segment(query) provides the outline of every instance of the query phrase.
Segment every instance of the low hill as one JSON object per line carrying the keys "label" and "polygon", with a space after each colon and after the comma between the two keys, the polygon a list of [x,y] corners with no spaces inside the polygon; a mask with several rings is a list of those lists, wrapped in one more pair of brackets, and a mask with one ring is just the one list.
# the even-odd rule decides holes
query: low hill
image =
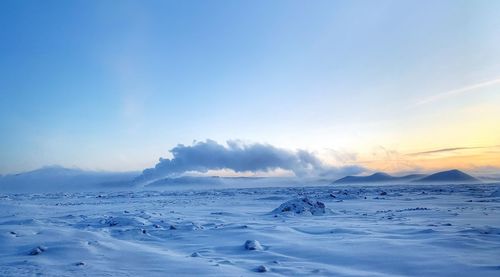
{"label": "low hill", "polygon": [[478,179],[459,170],[455,169],[452,170],[439,172],[438,172],[422,178],[415,180],[415,182],[476,182],[480,181]]}
{"label": "low hill", "polygon": [[47,166],[31,171],[15,174],[11,174],[0,176],[0,191],[11,192],[38,192],[67,191],[91,189],[103,189],[118,186],[128,186],[131,180],[138,175],[138,172],[111,172],[87,171],[79,169],[67,168],[59,166]]}

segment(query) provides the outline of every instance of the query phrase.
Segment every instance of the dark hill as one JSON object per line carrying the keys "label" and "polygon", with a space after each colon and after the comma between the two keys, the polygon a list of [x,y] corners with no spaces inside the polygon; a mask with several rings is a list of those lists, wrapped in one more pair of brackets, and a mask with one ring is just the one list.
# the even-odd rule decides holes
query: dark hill
{"label": "dark hill", "polygon": [[414,181],[416,182],[475,182],[479,181],[479,180],[459,170],[453,169],[455,170],[444,171],[436,173],[430,175],[417,180]]}

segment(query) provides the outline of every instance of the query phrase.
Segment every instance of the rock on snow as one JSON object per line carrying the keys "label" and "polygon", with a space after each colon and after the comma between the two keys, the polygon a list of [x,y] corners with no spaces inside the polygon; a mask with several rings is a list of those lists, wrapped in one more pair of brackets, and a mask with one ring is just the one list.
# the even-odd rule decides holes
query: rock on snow
{"label": "rock on snow", "polygon": [[47,248],[43,246],[39,246],[34,248],[29,252],[29,255],[38,255],[45,251],[46,251]]}
{"label": "rock on snow", "polygon": [[263,265],[258,266],[255,270],[257,272],[268,272],[269,270],[269,268]]}
{"label": "rock on snow", "polygon": [[263,250],[263,248],[259,241],[255,240],[247,240],[244,245],[245,249],[248,250]]}

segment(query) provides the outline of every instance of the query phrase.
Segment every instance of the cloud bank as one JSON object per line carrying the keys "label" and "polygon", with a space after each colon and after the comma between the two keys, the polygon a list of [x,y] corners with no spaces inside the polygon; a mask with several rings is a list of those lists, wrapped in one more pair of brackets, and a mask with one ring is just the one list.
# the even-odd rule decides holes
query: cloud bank
{"label": "cloud bank", "polygon": [[240,141],[234,140],[227,141],[226,145],[220,144],[212,140],[205,140],[207,141],[197,142],[190,146],[180,144],[170,150],[173,157],[170,159],[161,158],[154,168],[145,169],[142,175],[137,179],[141,181],[157,179],[164,177],[180,175],[189,171],[206,172],[210,170],[217,170],[228,169],[238,172],[267,172],[278,169],[291,170],[297,177],[325,177],[350,174],[355,174],[363,172],[364,168],[355,165],[351,166],[336,167],[325,164],[312,153],[305,150],[292,151],[280,148],[267,144],[254,143],[252,144],[246,144]]}

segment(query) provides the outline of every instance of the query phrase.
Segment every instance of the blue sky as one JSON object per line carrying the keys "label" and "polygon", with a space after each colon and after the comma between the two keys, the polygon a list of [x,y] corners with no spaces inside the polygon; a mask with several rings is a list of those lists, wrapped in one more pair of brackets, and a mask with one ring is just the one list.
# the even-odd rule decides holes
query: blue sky
{"label": "blue sky", "polygon": [[[477,152],[462,167],[498,166],[492,161],[499,156],[495,146],[500,144],[499,110],[500,100],[500,2],[492,1],[0,1],[0,173],[17,172],[51,164],[102,170],[135,170],[153,166],[159,157],[169,157],[168,150],[180,143],[209,139],[221,142],[234,139],[266,143],[289,149],[309,149],[329,163],[359,163],[376,168],[392,170],[411,170],[398,164],[393,168],[385,168],[379,164],[391,158],[387,151],[398,155],[451,147],[493,147],[494,157]],[[421,161],[412,161],[410,168],[440,167]],[[355,157],[347,161],[339,158],[339,154]],[[441,161],[457,161],[452,155]],[[459,157],[471,157],[471,153],[460,153]]]}

